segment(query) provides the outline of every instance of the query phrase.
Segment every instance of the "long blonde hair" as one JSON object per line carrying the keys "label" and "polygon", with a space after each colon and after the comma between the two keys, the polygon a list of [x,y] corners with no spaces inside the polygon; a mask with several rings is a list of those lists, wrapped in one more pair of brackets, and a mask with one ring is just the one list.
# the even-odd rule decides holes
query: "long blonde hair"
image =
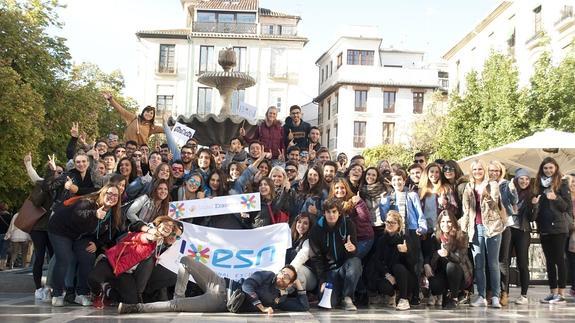
{"label": "long blonde hair", "polygon": [[482,182],[487,182],[489,179],[488,173],[488,169],[484,161],[480,159],[475,159],[477,160],[473,160],[470,165],[470,183],[475,183],[475,179],[472,174],[474,166],[479,165],[483,167],[484,173]]}

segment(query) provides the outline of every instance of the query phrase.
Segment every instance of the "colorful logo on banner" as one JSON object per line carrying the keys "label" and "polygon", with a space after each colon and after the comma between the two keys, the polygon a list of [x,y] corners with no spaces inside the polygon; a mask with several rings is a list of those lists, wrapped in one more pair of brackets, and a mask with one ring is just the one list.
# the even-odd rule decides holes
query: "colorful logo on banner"
{"label": "colorful logo on banner", "polygon": [[170,203],[169,210],[169,214],[172,218],[177,219],[184,216],[185,214],[185,208],[184,203]]}
{"label": "colorful logo on banner", "polygon": [[203,246],[201,245],[197,245],[197,247],[192,243],[190,243],[190,247],[188,250],[188,254],[192,257],[193,257],[195,261],[201,262],[205,264],[207,263],[210,257],[209,253],[211,248],[207,247],[203,248]]}
{"label": "colorful logo on banner", "polygon": [[247,210],[254,209],[256,208],[256,204],[255,201],[256,197],[253,195],[252,194],[249,198],[245,196],[242,196],[241,199],[241,205]]}

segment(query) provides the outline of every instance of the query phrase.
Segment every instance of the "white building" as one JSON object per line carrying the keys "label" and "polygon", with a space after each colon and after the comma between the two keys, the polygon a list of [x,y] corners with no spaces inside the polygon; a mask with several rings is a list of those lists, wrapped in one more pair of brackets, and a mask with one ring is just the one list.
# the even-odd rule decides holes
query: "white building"
{"label": "white building", "polygon": [[465,79],[467,73],[473,70],[481,71],[485,61],[489,56],[492,50],[512,55],[516,62],[519,73],[519,81],[521,86],[527,86],[533,71],[533,66],[544,50],[548,50],[552,55],[554,63],[560,62],[567,52],[571,50],[575,34],[575,18],[573,10],[575,4],[575,0],[556,0],[552,1],[530,0],[523,0],[519,1],[503,1],[472,30],[442,57],[448,62],[449,82],[450,86],[461,93],[465,91],[466,86]]}
{"label": "white building", "polygon": [[198,83],[197,79],[202,73],[222,70],[218,63],[218,52],[224,47],[233,47],[236,53],[238,63],[235,70],[247,73],[257,81],[256,86],[236,92],[232,101],[232,110],[241,100],[258,108],[258,117],[263,117],[268,106],[275,105],[280,109],[280,117],[287,116],[290,104],[299,104],[308,100],[298,85],[302,67],[299,62],[303,47],[309,40],[298,35],[299,16],[281,13],[259,7],[259,0],[180,0],[186,24],[180,29],[138,31],[137,35],[139,42],[138,74],[140,83],[141,94],[137,99],[141,106],[155,104],[159,110],[175,116],[180,115],[219,113],[221,103],[218,91]]}
{"label": "white building", "polygon": [[354,31],[354,36],[342,36],[316,61],[319,71],[319,95],[313,100],[318,103],[318,125],[322,134],[322,143],[334,153],[344,152],[351,155],[361,153],[362,149],[386,143],[391,144],[409,143],[411,125],[424,111],[431,102],[433,92],[443,86],[447,87],[447,74],[434,67],[425,66],[423,52],[381,48],[382,38],[377,37],[376,29],[363,27]]}

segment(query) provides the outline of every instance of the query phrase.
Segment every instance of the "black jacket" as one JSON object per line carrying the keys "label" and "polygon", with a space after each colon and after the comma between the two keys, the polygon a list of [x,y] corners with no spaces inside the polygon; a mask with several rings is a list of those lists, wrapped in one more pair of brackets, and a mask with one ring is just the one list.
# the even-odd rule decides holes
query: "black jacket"
{"label": "black jacket", "polygon": [[281,294],[279,289],[275,286],[276,275],[274,272],[268,271],[257,271],[248,278],[242,283],[242,290],[247,296],[240,310],[241,311],[255,311],[257,305],[261,304],[266,307],[271,307],[275,309],[280,309],[286,311],[305,311],[309,310],[309,305],[306,293],[305,291],[297,292],[297,298],[287,297],[288,293]]}
{"label": "black jacket", "polygon": [[75,185],[78,186],[78,192],[74,195],[84,195],[97,191],[92,181],[89,168],[87,171],[83,179],[80,173],[76,169],[72,169],[66,172],[55,178],[50,179],[47,183],[47,187],[50,191],[54,191],[54,198],[52,210],[60,206],[65,200],[74,196],[72,193],[64,188],[64,185],[68,177],[70,177]]}
{"label": "black jacket", "polygon": [[[538,204],[537,225],[540,233],[545,234],[553,234],[568,233],[573,216],[571,195],[567,181],[562,180],[559,190],[555,193],[557,197],[555,200],[549,200],[545,193],[542,193]],[[540,192],[544,192],[545,188],[540,187]]]}
{"label": "black jacket", "polygon": [[327,275],[330,270],[336,269],[342,266],[346,260],[355,256],[355,252],[351,253],[346,250],[344,246],[349,235],[351,237],[351,241],[357,248],[357,242],[356,229],[352,220],[347,217],[341,215],[333,228],[329,227],[324,217],[321,217],[313,227],[309,236],[310,248],[314,256],[310,259],[320,285],[327,280]]}
{"label": "black jacket", "polygon": [[87,237],[99,247],[107,245],[114,241],[117,232],[113,226],[112,213],[105,219],[100,221],[97,217],[97,209],[99,208],[95,202],[87,199],[80,199],[71,205],[58,208],[50,218],[48,225],[48,232],[54,234],[66,237],[72,240],[76,240],[83,237]]}
{"label": "black jacket", "polygon": [[[418,260],[417,250],[414,246],[416,242],[411,240],[412,236],[408,234],[399,234],[391,235],[386,232],[380,238],[376,247],[376,250],[372,257],[370,265],[367,271],[368,278],[372,281],[376,281],[384,278],[387,273],[393,274],[392,271],[392,267],[397,264],[403,264],[406,268],[412,272],[414,272],[415,266]],[[406,253],[402,253],[397,249],[397,245],[402,244],[405,239],[408,249]]]}

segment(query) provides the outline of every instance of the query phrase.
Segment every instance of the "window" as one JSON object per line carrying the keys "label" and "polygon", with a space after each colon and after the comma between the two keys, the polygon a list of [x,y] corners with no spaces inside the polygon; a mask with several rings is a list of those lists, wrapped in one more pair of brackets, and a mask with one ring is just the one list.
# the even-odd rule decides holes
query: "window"
{"label": "window", "polygon": [[236,66],[235,66],[233,71],[238,72],[247,72],[247,48],[245,47],[234,47],[233,49],[236,55]]}
{"label": "window", "polygon": [[420,114],[423,112],[424,92],[413,92],[413,113]]}
{"label": "window", "polygon": [[243,103],[245,99],[245,90],[236,90],[232,92],[231,105],[232,112],[237,110],[239,107],[240,103]]}
{"label": "window", "polygon": [[201,74],[213,70],[214,51],[214,47],[212,46],[200,46],[199,72]]}
{"label": "window", "polygon": [[354,124],[354,137],[353,142],[354,148],[365,148],[366,144],[365,142],[366,130],[366,122],[364,121],[355,121]]}
{"label": "window", "polygon": [[327,99],[326,108],[327,106],[328,115],[327,120],[329,121],[331,118],[331,99]]}
{"label": "window", "polygon": [[277,109],[279,114],[281,112],[283,104],[283,99],[285,96],[285,92],[283,89],[279,89],[275,88],[276,89],[269,89],[268,96],[268,106],[275,106]]}
{"label": "window", "polygon": [[367,101],[367,90],[355,90],[355,111],[358,111],[365,112],[367,107],[366,103]]}
{"label": "window", "polygon": [[537,6],[533,11],[534,15],[534,32],[536,35],[542,32],[542,21],[541,10],[541,6]]}
{"label": "window", "polygon": [[364,50],[348,50],[347,53],[347,64],[350,65],[373,65],[374,61],[374,51]]}
{"label": "window", "polygon": [[331,138],[331,129],[328,128],[327,131],[327,135],[328,149],[333,149]]}
{"label": "window", "polygon": [[342,64],[342,54],[344,53],[340,53],[339,55],[338,53],[337,60],[337,68],[339,68]]}
{"label": "window", "polygon": [[211,113],[212,97],[212,88],[201,87],[199,88],[198,89],[198,95],[197,110],[198,114],[203,115]]}
{"label": "window", "polygon": [[396,92],[394,91],[384,91],[384,103],[383,112],[386,113],[394,113],[395,111]]}
{"label": "window", "polygon": [[332,75],[333,61],[330,61],[329,66],[329,76],[330,76]]}
{"label": "window", "polygon": [[157,111],[163,112],[167,112],[171,114],[173,105],[173,95],[157,95],[156,103],[156,107]]}
{"label": "window", "polygon": [[160,47],[159,61],[158,70],[159,73],[175,73],[175,45],[161,44]]}
{"label": "window", "polygon": [[383,144],[392,144],[394,143],[394,139],[395,123],[393,122],[383,122],[382,140]]}
{"label": "window", "polygon": [[339,97],[338,93],[335,93],[335,97],[334,102],[332,109],[335,110],[331,113],[334,115],[336,115],[338,112]]}
{"label": "window", "polygon": [[204,12],[198,11],[197,14],[197,21],[200,22],[216,22],[216,13],[212,12]]}
{"label": "window", "polygon": [[319,107],[318,108],[318,123],[320,126],[323,122],[323,104],[320,103]]}
{"label": "window", "polygon": [[270,69],[272,77],[287,77],[287,52],[285,48],[272,48],[271,51],[271,69]]}
{"label": "window", "polygon": [[337,122],[334,126],[334,135],[332,141],[333,139],[333,144],[330,146],[332,146],[334,150],[335,149],[337,148],[337,143],[338,129],[338,125]]}
{"label": "window", "polygon": [[256,18],[255,14],[251,13],[237,13],[236,16],[237,23],[255,23],[256,19]]}

